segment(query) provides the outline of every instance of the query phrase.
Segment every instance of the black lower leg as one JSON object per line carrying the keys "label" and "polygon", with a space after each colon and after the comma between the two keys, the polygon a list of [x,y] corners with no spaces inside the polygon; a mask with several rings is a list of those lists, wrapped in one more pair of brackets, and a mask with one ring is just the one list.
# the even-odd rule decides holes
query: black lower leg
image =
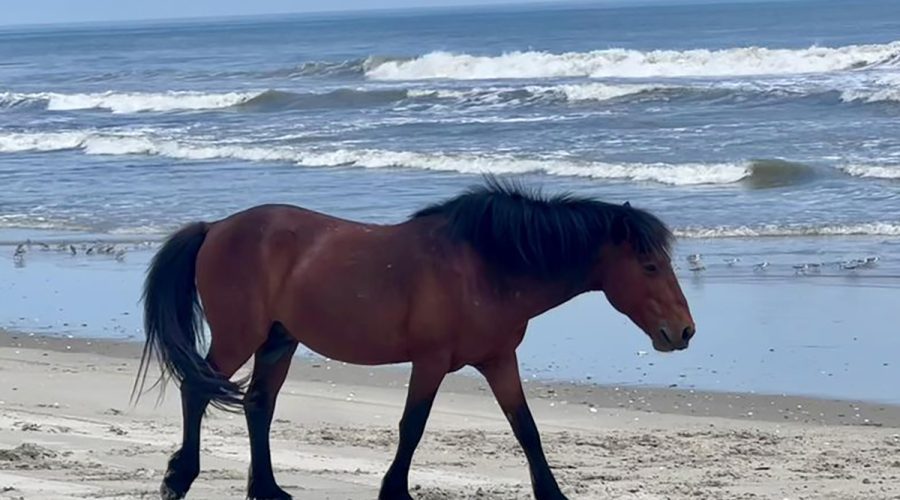
{"label": "black lower leg", "polygon": [[408,475],[414,453],[421,439],[438,389],[447,371],[450,356],[440,356],[437,352],[433,358],[414,362],[404,411],[400,423],[400,433],[397,451],[394,459],[383,480],[378,500],[411,500],[408,490]]}
{"label": "black lower leg", "polygon": [[251,447],[251,464],[248,483],[247,497],[253,499],[291,499],[290,495],[280,488],[276,483],[272,467],[269,436],[277,395],[286,376],[292,356],[298,344],[277,323],[271,330],[269,338],[256,354],[254,370],[250,387],[245,398],[244,406]]}
{"label": "black lower leg", "polygon": [[426,400],[411,404],[405,411],[400,423],[400,436],[396,455],[383,481],[379,497],[380,500],[406,499],[411,498],[408,493],[408,475],[414,453],[423,435],[425,426],[434,400],[434,395]]}
{"label": "black lower leg", "polygon": [[245,405],[245,412],[250,439],[251,451],[251,464],[248,485],[248,498],[290,498],[275,482],[270,453],[269,434],[273,411],[274,398],[264,390],[256,390],[252,387],[247,394]]}
{"label": "black lower leg", "polygon": [[170,458],[161,489],[161,496],[163,500],[175,500],[183,498],[198,475],[200,470],[199,458],[201,422],[209,400],[183,387],[181,392],[183,421],[183,435],[182,446]]}
{"label": "black lower leg", "polygon": [[538,430],[527,404],[521,383],[515,352],[511,352],[477,367],[485,376],[500,406],[507,418],[518,441],[528,460],[534,494],[537,500],[562,500],[566,498],[562,493],[547,462],[542,446]]}
{"label": "black lower leg", "polygon": [[554,477],[544,454],[538,430],[527,404],[523,401],[520,406],[507,416],[515,435],[527,457],[535,496],[539,500],[556,500],[565,498],[560,489]]}

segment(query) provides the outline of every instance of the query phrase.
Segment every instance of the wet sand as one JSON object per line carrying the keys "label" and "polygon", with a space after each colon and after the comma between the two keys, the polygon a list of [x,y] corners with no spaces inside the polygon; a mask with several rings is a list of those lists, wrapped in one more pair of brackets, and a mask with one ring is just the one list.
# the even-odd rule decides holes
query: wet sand
{"label": "wet sand", "polygon": [[[557,381],[596,382],[624,387],[649,386],[746,393],[788,394],[900,404],[900,389],[879,381],[900,379],[896,352],[900,352],[900,337],[885,326],[900,324],[900,312],[895,305],[900,289],[897,262],[882,261],[874,268],[855,271],[822,270],[814,275],[797,275],[786,256],[764,272],[753,272],[749,257],[741,265],[727,266],[707,248],[696,248],[707,255],[708,269],[698,274],[682,269],[678,273],[699,329],[689,350],[668,355],[653,352],[645,335],[609,305],[601,293],[586,294],[533,320],[519,352],[523,377],[531,381]],[[106,253],[88,253],[98,236],[44,235],[39,239],[51,248],[46,251],[36,242],[18,265],[12,260],[16,245],[0,243],[0,327],[37,334],[138,340],[142,338],[140,292],[146,267],[154,246],[140,241],[102,240],[127,252],[121,261]],[[11,235],[7,241],[25,241],[26,234]],[[77,247],[76,256],[66,251],[68,244]],[[699,244],[690,240],[679,245]]]}
{"label": "wet sand", "polygon": [[[900,499],[900,407],[806,398],[668,390],[627,389],[605,386],[530,382],[526,385],[550,460],[569,498],[675,499],[808,498],[851,499]],[[43,337],[31,334],[0,333],[0,498],[51,499],[99,498],[118,499],[154,498],[169,453],[175,450],[181,432],[177,395],[173,387],[158,407],[154,391],[133,407],[128,404],[140,345],[128,342]],[[273,457],[280,484],[299,498],[371,500],[394,451],[397,424],[404,397],[405,367],[367,368],[318,359],[297,358],[281,396],[273,429]],[[502,499],[530,498],[524,458],[485,385],[476,378],[456,373],[445,382],[415,461],[411,481],[419,499],[491,498]],[[189,498],[211,499],[243,497],[249,453],[243,417],[215,412],[204,423],[202,471]]]}

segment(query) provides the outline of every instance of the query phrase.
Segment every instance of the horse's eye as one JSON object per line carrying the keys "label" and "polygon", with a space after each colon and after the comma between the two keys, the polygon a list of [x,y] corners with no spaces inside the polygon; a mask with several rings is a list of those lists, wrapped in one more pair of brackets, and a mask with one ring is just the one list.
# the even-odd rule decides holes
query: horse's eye
{"label": "horse's eye", "polygon": [[652,274],[657,272],[658,271],[658,267],[654,264],[644,264],[644,269],[647,273],[651,273]]}

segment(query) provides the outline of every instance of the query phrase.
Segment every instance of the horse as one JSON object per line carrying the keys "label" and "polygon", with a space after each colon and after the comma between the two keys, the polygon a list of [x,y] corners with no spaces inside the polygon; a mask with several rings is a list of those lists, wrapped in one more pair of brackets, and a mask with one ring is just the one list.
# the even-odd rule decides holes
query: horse
{"label": "horse", "polygon": [[[159,492],[164,500],[183,498],[198,475],[201,419],[209,406],[245,412],[251,451],[247,497],[253,499],[292,499],[275,481],[270,455],[269,432],[276,401],[298,344],[334,360],[365,365],[412,363],[395,456],[381,481],[379,500],[411,499],[407,474],[443,377],[468,365],[485,377],[527,459],[534,497],[539,500],[565,499],[543,452],[540,436],[524,395],[515,354],[531,319],[587,291],[603,291],[608,301],[649,336],[656,351],[684,350],[695,333],[695,325],[670,261],[673,234],[659,218],[628,203],[614,204],[566,193],[551,195],[511,182],[490,178],[458,195],[423,208],[399,224],[376,225],[357,222],[290,205],[259,205],[215,222],[194,222],[171,234],[149,264],[142,297],[146,339],[135,388],[141,394],[151,361],[159,362],[162,383],[173,378],[180,387],[183,423],[182,445],[171,457]],[[249,384],[230,379],[252,357],[254,361]],[[201,327],[204,315],[209,328],[208,346]]]}

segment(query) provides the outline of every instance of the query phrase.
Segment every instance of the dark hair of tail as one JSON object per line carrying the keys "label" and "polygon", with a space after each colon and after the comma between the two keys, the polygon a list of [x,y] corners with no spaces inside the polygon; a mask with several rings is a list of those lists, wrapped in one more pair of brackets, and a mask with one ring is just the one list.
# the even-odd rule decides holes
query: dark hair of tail
{"label": "dark hair of tail", "polygon": [[195,278],[197,256],[208,232],[208,224],[199,222],[190,224],[170,236],[154,257],[149,267],[143,291],[144,323],[146,338],[141,361],[131,398],[135,402],[143,391],[151,359],[155,357],[160,367],[160,377],[153,385],[163,390],[168,379],[175,379],[181,388],[209,398],[214,407],[229,410],[236,410],[242,406],[243,392],[240,385],[219,374],[199,353],[207,347],[202,332],[203,313],[198,297]]}

